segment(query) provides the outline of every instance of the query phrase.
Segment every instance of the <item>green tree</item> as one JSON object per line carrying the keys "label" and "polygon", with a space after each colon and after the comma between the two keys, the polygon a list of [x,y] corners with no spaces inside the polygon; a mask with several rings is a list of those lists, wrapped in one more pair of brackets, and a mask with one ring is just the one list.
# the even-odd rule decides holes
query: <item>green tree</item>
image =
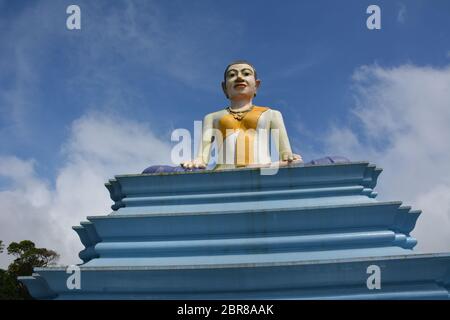
{"label": "green tree", "polygon": [[[0,269],[0,300],[9,299],[19,299],[21,298],[19,294],[17,280],[6,271],[7,270]],[[0,253],[2,253],[4,249],[3,241],[1,239],[0,241]]]}
{"label": "green tree", "polygon": [[9,265],[8,270],[11,274],[18,276],[25,276],[32,275],[33,268],[38,267],[44,267],[57,261],[59,255],[55,251],[44,248],[36,248],[34,243],[29,240],[24,240],[18,243],[13,242],[7,247],[8,254],[15,256],[17,258]]}
{"label": "green tree", "polygon": [[0,269],[0,299],[30,299],[32,298],[23,284],[17,280],[17,276],[27,276],[32,275],[33,268],[38,267],[43,267],[55,263],[60,256],[55,251],[44,248],[36,248],[34,243],[29,240],[24,240],[18,243],[12,242],[7,248],[7,253],[16,257],[16,258],[9,266],[7,271]]}
{"label": "green tree", "polygon": [[15,278],[6,270],[0,269],[0,300],[10,300],[27,299],[31,298],[27,291],[21,291],[23,290],[20,286],[20,282]]}

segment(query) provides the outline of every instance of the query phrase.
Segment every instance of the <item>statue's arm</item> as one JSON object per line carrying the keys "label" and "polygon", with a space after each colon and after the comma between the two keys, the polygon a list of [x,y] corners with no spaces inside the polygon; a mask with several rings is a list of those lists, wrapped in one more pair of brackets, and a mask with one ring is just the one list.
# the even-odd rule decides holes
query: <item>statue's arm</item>
{"label": "statue's arm", "polygon": [[213,127],[214,119],[213,114],[209,114],[205,116],[203,121],[202,134],[201,139],[197,156],[195,160],[202,163],[206,166],[209,162],[211,154],[211,150],[214,136],[213,133],[214,132]]}
{"label": "statue's arm", "polygon": [[197,156],[192,160],[181,163],[182,167],[187,169],[198,168],[205,168],[208,164],[210,159],[210,155],[213,141],[213,126],[214,118],[213,114],[209,114],[205,116],[203,121],[202,132],[201,137],[199,142],[199,146]]}
{"label": "statue's arm", "polygon": [[275,144],[279,154],[281,160],[285,161],[302,160],[300,155],[293,154],[290,144],[287,132],[281,112],[275,110],[271,110],[272,114],[271,124],[270,129],[277,129],[279,133],[279,139],[275,139]]}

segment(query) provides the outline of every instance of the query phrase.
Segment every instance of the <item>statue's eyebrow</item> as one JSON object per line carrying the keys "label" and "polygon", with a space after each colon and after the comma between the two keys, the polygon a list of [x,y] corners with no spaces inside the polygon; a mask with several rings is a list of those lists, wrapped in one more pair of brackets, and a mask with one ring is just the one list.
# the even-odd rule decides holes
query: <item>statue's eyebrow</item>
{"label": "statue's eyebrow", "polygon": [[[250,68],[244,68],[240,70],[244,71],[248,71],[252,72],[253,75],[254,71]],[[239,72],[238,71],[237,69],[229,69],[226,74],[228,75],[231,71]]]}

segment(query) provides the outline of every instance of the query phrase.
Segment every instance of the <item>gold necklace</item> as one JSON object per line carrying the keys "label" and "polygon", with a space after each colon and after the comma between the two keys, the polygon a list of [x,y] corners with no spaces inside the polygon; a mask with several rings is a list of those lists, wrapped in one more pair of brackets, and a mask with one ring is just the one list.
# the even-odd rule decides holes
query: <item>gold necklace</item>
{"label": "gold necklace", "polygon": [[241,121],[246,115],[249,112],[253,109],[253,106],[248,109],[244,111],[235,111],[233,110],[229,107],[227,107],[227,110],[236,120]]}

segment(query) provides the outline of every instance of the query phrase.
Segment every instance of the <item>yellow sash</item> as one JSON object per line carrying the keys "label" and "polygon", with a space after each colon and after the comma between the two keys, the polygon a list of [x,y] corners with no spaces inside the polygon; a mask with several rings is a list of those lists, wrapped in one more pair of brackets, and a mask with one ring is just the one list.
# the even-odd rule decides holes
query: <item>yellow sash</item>
{"label": "yellow sash", "polygon": [[[247,113],[241,120],[237,120],[233,115],[229,113],[221,117],[218,122],[219,130],[221,131],[223,139],[225,140],[227,136],[236,132],[239,131],[236,141],[235,150],[235,165],[238,167],[243,167],[254,163],[254,138],[255,138],[258,121],[262,113],[270,109],[266,107],[253,106],[252,110]],[[226,155],[224,154],[224,159],[226,159]],[[225,153],[225,148],[223,148],[224,152]]]}

